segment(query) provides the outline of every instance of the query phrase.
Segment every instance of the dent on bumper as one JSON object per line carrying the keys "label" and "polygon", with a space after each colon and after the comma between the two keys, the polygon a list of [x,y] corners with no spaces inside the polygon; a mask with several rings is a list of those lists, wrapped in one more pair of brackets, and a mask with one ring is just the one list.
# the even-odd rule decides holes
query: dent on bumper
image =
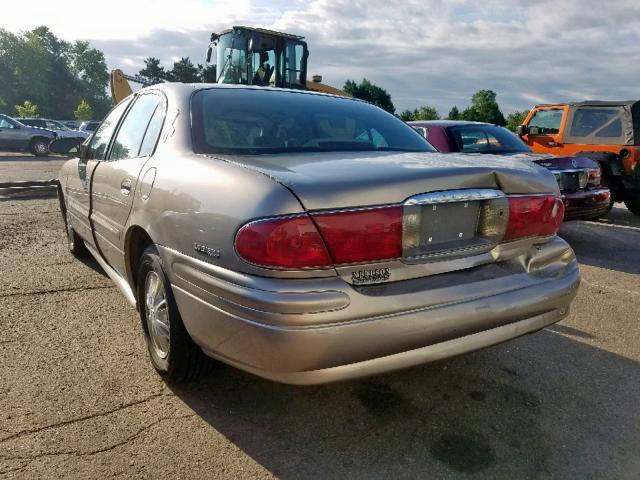
{"label": "dent on bumper", "polygon": [[[562,240],[558,239],[523,263],[494,264],[482,266],[466,271],[407,281],[405,294],[398,294],[398,285],[355,289],[339,278],[292,280],[256,278],[226,271],[211,276],[213,266],[204,267],[164,248],[161,252],[171,266],[169,273],[177,303],[189,333],[207,354],[257,375],[286,383],[304,384],[323,383],[389,371],[455,355],[498,343],[541,328],[566,316],[579,282],[579,272],[575,256]],[[205,282],[195,272],[178,266],[187,263],[202,275],[215,277]],[[245,299],[247,289],[254,294]],[[256,295],[262,302],[255,303]]]}

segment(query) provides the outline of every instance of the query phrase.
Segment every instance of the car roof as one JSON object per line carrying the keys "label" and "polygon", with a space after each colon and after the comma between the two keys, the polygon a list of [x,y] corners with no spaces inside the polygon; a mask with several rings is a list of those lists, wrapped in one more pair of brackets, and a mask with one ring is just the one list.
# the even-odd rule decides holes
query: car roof
{"label": "car roof", "polygon": [[475,125],[480,125],[497,126],[490,123],[484,122],[480,122],[461,120],[418,120],[416,121],[412,121],[406,122],[412,126],[422,126],[426,127],[431,126],[448,127],[452,126]]}
{"label": "car roof", "polygon": [[193,83],[165,82],[145,87],[134,93],[136,94],[147,91],[159,90],[171,95],[189,95],[201,90],[208,90],[221,89],[219,90],[235,89],[265,91],[288,92],[292,94],[309,95],[324,96],[365,103],[370,103],[360,99],[327,93],[308,90],[267,87],[252,85],[225,84],[209,83]]}
{"label": "car roof", "polygon": [[596,100],[586,100],[588,101],[574,102],[570,102],[550,104],[538,104],[534,107],[556,107],[569,106],[573,107],[594,106],[625,106],[627,105],[632,106],[640,101],[636,100],[609,101]]}

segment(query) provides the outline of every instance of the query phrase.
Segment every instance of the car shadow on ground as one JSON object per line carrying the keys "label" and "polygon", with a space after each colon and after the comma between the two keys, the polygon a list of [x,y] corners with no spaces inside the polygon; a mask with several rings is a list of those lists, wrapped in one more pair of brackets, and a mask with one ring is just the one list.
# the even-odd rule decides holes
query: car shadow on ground
{"label": "car shadow on ground", "polygon": [[640,273],[640,217],[633,214],[625,208],[614,208],[607,216],[596,221],[570,221],[563,224],[559,233],[573,248],[580,263],[593,266],[634,274]]}
{"label": "car shadow on ground", "polygon": [[481,352],[370,379],[316,387],[289,386],[262,380],[220,364],[204,381],[172,389],[192,410],[261,465],[280,478],[442,478],[466,474],[481,478],[622,478],[640,467],[634,459],[640,438],[637,427],[639,386],[632,378],[640,378],[640,364],[582,343],[575,338],[579,330],[559,332],[555,327]]}

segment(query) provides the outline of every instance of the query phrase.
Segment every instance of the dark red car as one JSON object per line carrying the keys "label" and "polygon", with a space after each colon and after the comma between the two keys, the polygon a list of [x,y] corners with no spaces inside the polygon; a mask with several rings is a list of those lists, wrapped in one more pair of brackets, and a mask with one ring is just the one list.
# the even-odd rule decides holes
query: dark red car
{"label": "dark red car", "polygon": [[611,207],[611,197],[609,189],[601,184],[601,171],[598,163],[586,157],[558,157],[546,154],[534,154],[521,139],[505,128],[486,123],[463,121],[436,120],[438,121],[413,121],[408,123],[423,135],[441,153],[459,152],[473,154],[521,155],[525,159],[531,160],[551,170],[558,181],[565,205],[565,220],[596,218],[607,213]]}

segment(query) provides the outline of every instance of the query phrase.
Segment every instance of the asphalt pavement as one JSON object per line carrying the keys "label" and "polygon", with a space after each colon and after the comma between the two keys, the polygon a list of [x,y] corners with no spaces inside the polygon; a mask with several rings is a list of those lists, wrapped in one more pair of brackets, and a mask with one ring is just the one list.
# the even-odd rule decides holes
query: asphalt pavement
{"label": "asphalt pavement", "polygon": [[[540,332],[494,347],[445,361],[364,380],[314,387],[293,387],[266,381],[218,363],[203,380],[179,387],[167,387],[148,363],[139,317],[94,261],[80,262],[67,253],[57,199],[0,199],[0,450],[0,478],[267,478],[378,479],[399,478],[476,479],[638,479],[640,470],[640,219],[619,205],[602,221],[567,222],[560,234],[572,244],[581,263],[583,280],[569,318]],[[45,163],[30,165],[27,160],[12,160],[23,169],[40,174]],[[0,175],[11,161],[0,160]]]}

